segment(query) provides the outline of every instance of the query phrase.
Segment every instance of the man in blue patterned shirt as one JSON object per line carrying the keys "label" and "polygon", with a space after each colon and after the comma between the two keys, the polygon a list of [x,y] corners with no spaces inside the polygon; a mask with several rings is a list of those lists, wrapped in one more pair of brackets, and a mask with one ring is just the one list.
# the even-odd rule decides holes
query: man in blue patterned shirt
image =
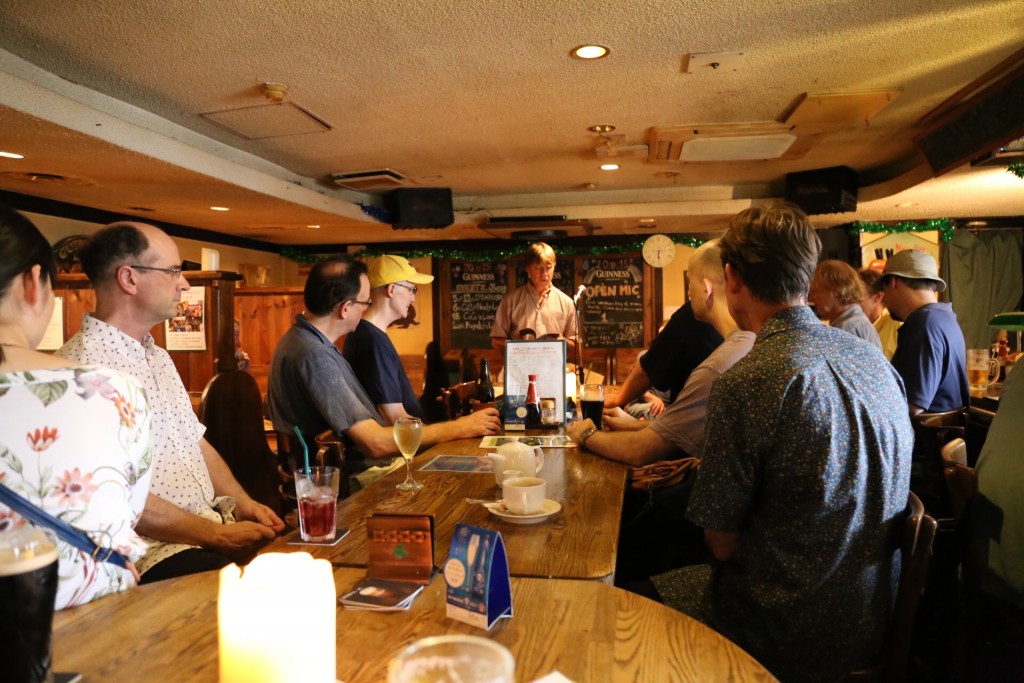
{"label": "man in blue patterned shirt", "polygon": [[794,208],[748,209],[735,217],[721,242],[728,306],[740,328],[758,334],[752,351],[713,384],[708,408],[705,455],[686,516],[705,529],[705,540],[718,562],[709,572],[692,568],[654,579],[665,601],[705,621],[755,656],[783,681],[832,681],[879,656],[900,572],[894,533],[902,524],[909,491],[909,469],[913,439],[904,390],[898,375],[876,348],[846,332],[821,325],[805,302],[821,245],[805,214]]}

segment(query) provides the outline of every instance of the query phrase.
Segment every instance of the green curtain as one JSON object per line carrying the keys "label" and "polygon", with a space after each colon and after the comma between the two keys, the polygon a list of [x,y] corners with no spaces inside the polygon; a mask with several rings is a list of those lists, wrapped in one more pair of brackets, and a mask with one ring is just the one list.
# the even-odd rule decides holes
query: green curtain
{"label": "green curtain", "polygon": [[952,302],[968,348],[990,348],[999,331],[987,325],[988,321],[997,313],[1018,310],[1024,288],[1024,277],[1022,273],[1022,250],[1024,246],[1024,235],[1021,230],[986,231],[975,234],[965,230],[957,230],[952,240],[944,244],[943,261],[943,272],[948,284],[948,300]]}

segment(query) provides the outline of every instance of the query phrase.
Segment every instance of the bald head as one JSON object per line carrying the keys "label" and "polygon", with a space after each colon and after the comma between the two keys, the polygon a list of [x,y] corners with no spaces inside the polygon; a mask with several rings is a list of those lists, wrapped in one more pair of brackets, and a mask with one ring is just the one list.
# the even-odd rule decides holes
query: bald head
{"label": "bald head", "polygon": [[700,246],[691,256],[687,267],[690,278],[699,280],[706,279],[711,281],[716,288],[724,285],[724,270],[721,258],[721,249],[717,239],[706,242]]}
{"label": "bald head", "polygon": [[149,224],[125,221],[111,224],[94,233],[81,250],[79,255],[83,270],[95,286],[111,282],[120,267],[133,264],[148,265],[158,259],[161,254],[170,253],[177,254],[177,248],[172,239],[161,230]]}

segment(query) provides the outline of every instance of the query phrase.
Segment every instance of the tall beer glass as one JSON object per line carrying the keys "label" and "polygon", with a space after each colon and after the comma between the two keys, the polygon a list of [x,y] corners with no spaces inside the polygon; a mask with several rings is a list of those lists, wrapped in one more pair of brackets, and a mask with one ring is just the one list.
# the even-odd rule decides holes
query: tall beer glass
{"label": "tall beer glass", "polygon": [[58,558],[56,537],[51,533],[27,525],[0,535],[0,665],[3,669],[2,679],[14,683],[50,683],[53,679],[51,668],[51,633],[58,581]]}

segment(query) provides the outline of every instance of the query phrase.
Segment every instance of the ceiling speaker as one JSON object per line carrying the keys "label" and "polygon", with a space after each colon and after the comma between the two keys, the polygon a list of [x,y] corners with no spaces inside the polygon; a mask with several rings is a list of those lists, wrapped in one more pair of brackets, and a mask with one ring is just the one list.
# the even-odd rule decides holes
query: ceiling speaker
{"label": "ceiling speaker", "polygon": [[382,195],[384,207],[393,214],[391,224],[394,229],[408,229],[419,228],[438,229],[448,227],[454,223],[452,196],[451,188],[399,188]]}
{"label": "ceiling speaker", "polygon": [[844,165],[822,169],[786,174],[786,200],[798,206],[807,214],[828,214],[855,211],[857,206],[858,177],[856,172]]}

